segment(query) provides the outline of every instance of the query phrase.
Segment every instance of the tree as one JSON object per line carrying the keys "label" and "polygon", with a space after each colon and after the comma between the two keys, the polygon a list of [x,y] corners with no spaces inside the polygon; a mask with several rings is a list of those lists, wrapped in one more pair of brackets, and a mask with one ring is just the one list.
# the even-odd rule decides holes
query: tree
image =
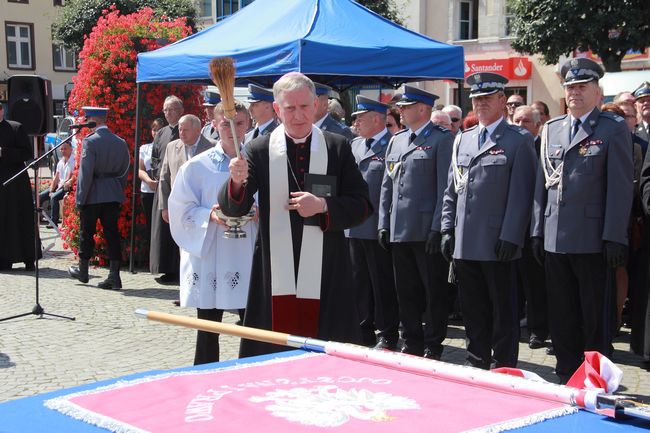
{"label": "tree", "polygon": [[356,0],[358,3],[371,10],[387,19],[392,21],[402,26],[401,15],[399,11],[393,0]]}
{"label": "tree", "polygon": [[197,12],[194,0],[68,0],[62,8],[53,25],[53,39],[61,42],[66,46],[80,51],[84,42],[84,36],[88,36],[104,11],[109,10],[113,4],[122,15],[133,13],[146,7],[151,7],[157,20],[165,19],[169,21],[185,16],[187,25],[194,29],[196,21]]}
{"label": "tree", "polygon": [[512,47],[519,52],[531,54],[540,54],[546,64],[556,64],[561,55],[567,55],[577,49],[583,51],[590,50],[601,58],[606,71],[613,72],[621,70],[621,60],[629,50],[643,51],[650,43],[650,8],[645,0],[548,0],[542,1],[520,0],[509,0],[509,5],[514,16],[513,29],[516,36],[512,43]]}

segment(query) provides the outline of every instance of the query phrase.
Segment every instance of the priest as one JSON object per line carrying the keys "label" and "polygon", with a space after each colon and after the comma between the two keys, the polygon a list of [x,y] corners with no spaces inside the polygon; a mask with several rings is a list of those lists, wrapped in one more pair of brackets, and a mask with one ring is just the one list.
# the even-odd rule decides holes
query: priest
{"label": "priest", "polygon": [[[360,328],[349,278],[349,261],[343,230],[362,223],[372,211],[367,186],[358,169],[347,140],[342,136],[322,131],[312,124],[317,104],[314,83],[301,73],[289,73],[276,82],[273,88],[275,112],[283,123],[270,134],[253,139],[246,147],[242,157],[232,159],[229,166],[230,180],[219,191],[219,204],[225,215],[238,216],[246,214],[254,203],[254,194],[258,192],[260,224],[254,255],[249,294],[244,324],[248,326],[331,340],[360,343]],[[244,357],[286,350],[282,347],[242,339],[239,357]]]}

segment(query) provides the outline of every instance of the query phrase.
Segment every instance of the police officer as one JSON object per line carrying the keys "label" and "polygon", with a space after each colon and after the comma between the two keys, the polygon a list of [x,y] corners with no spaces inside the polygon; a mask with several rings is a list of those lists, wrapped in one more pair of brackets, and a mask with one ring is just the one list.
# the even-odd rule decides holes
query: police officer
{"label": "police officer", "polygon": [[[440,220],[443,194],[446,186],[453,139],[449,130],[433,124],[430,120],[433,106],[438,96],[411,86],[405,86],[405,91],[398,103],[402,123],[410,128],[393,136],[386,153],[386,171],[383,178],[379,210],[378,235],[380,245],[392,251],[400,318],[403,325],[404,345],[401,352],[439,359],[443,350],[442,343],[446,336],[447,320],[447,284],[448,266],[440,254]],[[426,324],[423,329],[422,322],[423,316]]]}
{"label": "police officer", "polygon": [[641,121],[636,125],[635,132],[636,135],[647,142],[650,141],[650,83],[644,82],[635,90],[633,94],[635,98],[635,104],[637,111],[640,115]]}
{"label": "police officer", "polygon": [[566,381],[580,365],[585,350],[595,350],[605,354],[610,353],[615,305],[613,301],[613,268],[624,265],[626,260],[628,237],[627,231],[633,192],[633,169],[631,137],[623,118],[598,109],[601,94],[597,81],[603,76],[603,71],[597,63],[585,58],[568,60],[561,68],[565,95],[570,114],[553,118],[542,128],[541,165],[536,181],[532,231],[533,252],[538,260],[545,263],[549,311],[549,325],[557,359],[556,372],[562,382]]}
{"label": "police officer", "polygon": [[318,83],[314,83],[317,96],[317,108],[314,121],[314,124],[322,130],[342,135],[350,140],[355,137],[350,128],[334,119],[329,113],[328,110],[329,95],[332,88],[326,85]]}
{"label": "police officer", "polygon": [[206,90],[204,94],[204,99],[203,106],[205,110],[206,117],[206,121],[205,125],[201,128],[201,135],[209,139],[215,140],[219,140],[219,134],[217,128],[213,125],[214,113],[214,108],[221,100],[219,93],[215,91],[211,90]]}
{"label": "police officer", "polygon": [[248,86],[249,95],[247,101],[250,103],[249,110],[256,125],[253,129],[247,132],[244,138],[244,145],[259,136],[270,134],[279,124],[278,120],[276,119],[273,104],[274,99],[272,90],[266,89],[250,83]]}
{"label": "police officer", "polygon": [[130,162],[129,150],[125,141],[111,132],[106,126],[107,108],[95,107],[82,107],[86,120],[95,122],[96,126],[93,132],[84,138],[77,180],[76,203],[80,216],[79,264],[68,269],[70,276],[84,283],[89,282],[88,267],[90,258],[94,255],[94,238],[97,220],[101,221],[108,247],[108,254],[110,261],[110,270],[107,279],[99,283],[98,287],[105,289],[119,290],[122,286],[119,273],[121,260],[120,236],[118,230],[118,221],[121,203],[125,200],[124,194]]}
{"label": "police officer", "polygon": [[449,175],[449,184],[445,193],[442,215],[442,252],[448,260],[454,259],[459,288],[459,297],[464,319],[467,338],[467,364],[486,369],[493,367],[513,367],[517,364],[519,328],[515,287],[513,283],[513,260],[521,257],[521,251],[529,225],[533,196],[535,165],[535,154],[532,135],[522,128],[509,124],[504,118],[506,77],[491,73],[476,73],[467,77],[473,109],[480,123],[456,136]]}
{"label": "police officer", "polygon": [[[356,293],[356,300],[363,333],[363,342],[371,346],[377,343],[376,348],[395,350],[397,345],[399,321],[397,299],[395,290],[392,259],[390,253],[379,246],[377,239],[377,213],[373,213],[364,223],[345,231],[349,241],[353,280]],[[352,151],[360,171],[369,188],[370,199],[374,209],[378,209],[385,162],[386,149],[389,141],[392,136],[385,127],[388,106],[373,99],[358,95],[356,98],[358,111],[352,113],[356,118],[357,130],[360,136],[351,141]],[[378,341],[375,341],[375,329],[378,329]]]}

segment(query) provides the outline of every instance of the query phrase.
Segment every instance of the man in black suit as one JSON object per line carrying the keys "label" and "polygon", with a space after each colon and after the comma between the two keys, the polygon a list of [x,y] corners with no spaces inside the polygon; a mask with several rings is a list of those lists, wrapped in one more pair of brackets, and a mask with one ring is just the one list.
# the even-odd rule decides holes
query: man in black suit
{"label": "man in black suit", "polygon": [[[169,224],[162,219],[162,212],[159,208],[159,194],[156,190],[152,207],[153,211],[152,218],[150,252],[150,271],[155,274],[160,273],[164,274],[156,279],[159,283],[174,283],[178,281],[180,261],[179,249],[171,236]],[[179,138],[178,122],[184,112],[182,100],[172,94],[164,100],[163,111],[168,124],[157,132],[152,147],[151,166],[152,178],[158,180],[165,156],[167,144]]]}

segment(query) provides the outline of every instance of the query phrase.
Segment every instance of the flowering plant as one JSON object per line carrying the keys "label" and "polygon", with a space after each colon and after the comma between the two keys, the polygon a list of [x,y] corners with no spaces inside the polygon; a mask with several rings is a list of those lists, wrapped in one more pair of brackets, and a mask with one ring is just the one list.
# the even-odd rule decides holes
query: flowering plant
{"label": "flowering plant", "polygon": [[[84,46],[79,56],[80,66],[77,76],[73,78],[74,87],[68,100],[71,111],[80,110],[82,106],[99,106],[110,108],[106,126],[113,132],[127,141],[132,159],[135,142],[136,90],[136,68],[137,52],[158,49],[164,42],[173,42],[188,36],[191,31],[184,18],[168,20],[164,17],[156,18],[151,8],[144,8],[133,14],[123,15],[114,6],[104,11],[93,30],[85,39]],[[150,141],[149,122],[155,117],[162,117],[162,106],[166,95],[174,94],[184,100],[185,111],[199,113],[201,89],[186,85],[162,85],[142,84],[141,89],[141,115],[143,126],[139,132],[142,144]],[[75,204],[76,184],[65,198],[62,232],[64,247],[78,254],[80,225],[78,209]],[[118,228],[122,243],[122,259],[128,258],[132,214],[133,170],[130,169],[118,223]],[[148,256],[148,236],[145,232],[146,222],[138,196],[135,209],[136,235],[134,254],[138,261]],[[98,220],[93,262],[104,266],[107,261],[107,246],[100,223]],[[75,157],[76,162],[74,176],[77,177],[82,146],[77,146]],[[84,130],[77,136],[81,140],[88,130]]]}

